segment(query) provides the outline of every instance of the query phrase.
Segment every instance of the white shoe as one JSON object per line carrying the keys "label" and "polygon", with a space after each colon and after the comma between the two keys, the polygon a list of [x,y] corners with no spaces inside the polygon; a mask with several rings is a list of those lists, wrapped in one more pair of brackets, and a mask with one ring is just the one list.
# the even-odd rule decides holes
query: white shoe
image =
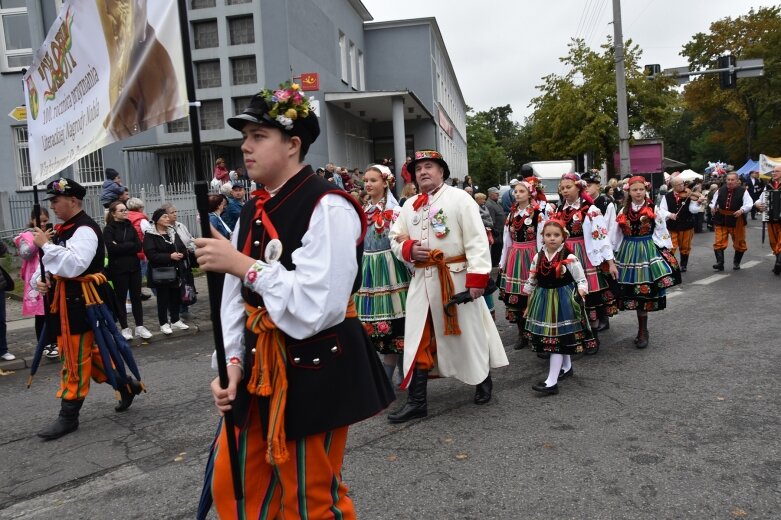
{"label": "white shoe", "polygon": [[166,323],[160,327],[161,332],[166,335],[169,335],[173,333],[172,328],[170,324]]}
{"label": "white shoe", "polygon": [[1,356],[0,357],[2,360],[9,361],[17,359],[15,358],[17,357],[9,352],[7,352]]}
{"label": "white shoe", "polygon": [[129,341],[133,339],[133,334],[132,330],[128,327],[129,328],[122,329],[121,333],[124,338]]}
{"label": "white shoe", "polygon": [[135,329],[135,334],[141,338],[144,339],[148,339],[152,337],[152,334],[146,327],[142,326],[137,326]]}
{"label": "white shoe", "polygon": [[176,322],[172,324],[171,323],[171,328],[175,330],[185,330],[189,329],[189,326],[184,323],[184,322],[180,320]]}
{"label": "white shoe", "polygon": [[47,358],[51,359],[55,359],[59,358],[59,352],[56,344],[52,344],[45,348],[44,350],[44,354]]}

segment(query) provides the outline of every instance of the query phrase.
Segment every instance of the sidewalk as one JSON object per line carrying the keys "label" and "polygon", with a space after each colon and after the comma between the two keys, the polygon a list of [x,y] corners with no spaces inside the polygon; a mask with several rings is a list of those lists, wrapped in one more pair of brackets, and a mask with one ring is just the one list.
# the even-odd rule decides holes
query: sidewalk
{"label": "sidewalk", "polygon": [[[190,318],[181,318],[191,328],[184,331],[175,331],[169,337],[160,332],[157,317],[156,300],[155,296],[143,302],[144,324],[154,336],[146,340],[136,337],[130,342],[132,347],[157,343],[163,343],[170,337],[178,337],[198,334],[212,331],[206,276],[200,276],[194,279],[198,295],[198,302],[189,308]],[[36,343],[34,324],[34,319],[23,316],[21,310],[22,302],[13,298],[6,298],[6,315],[8,350],[17,357],[14,361],[0,361],[0,370],[5,371],[24,370],[30,368],[34,354]],[[131,329],[135,328],[132,313],[128,312],[128,324]],[[53,360],[43,357],[40,364],[59,363],[57,359]]]}

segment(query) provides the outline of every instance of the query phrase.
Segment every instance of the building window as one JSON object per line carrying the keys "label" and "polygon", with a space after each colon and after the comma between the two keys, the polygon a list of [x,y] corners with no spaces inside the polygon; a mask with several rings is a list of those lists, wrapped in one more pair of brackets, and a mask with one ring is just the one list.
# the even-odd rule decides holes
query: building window
{"label": "building window", "polygon": [[247,108],[253,96],[246,96],[244,97],[237,97],[233,98],[233,114],[239,114],[243,112],[245,108]]}
{"label": "building window", "polygon": [[251,0],[225,0],[226,5],[235,5],[251,3],[253,1]]}
{"label": "building window", "polygon": [[357,86],[359,90],[363,91],[366,87],[365,82],[365,74],[364,55],[362,51],[358,51],[358,82]]}
{"label": "building window", "polygon": [[16,171],[17,185],[19,189],[32,188],[32,182],[29,153],[28,144],[28,135],[27,126],[17,126],[13,128],[14,143],[16,152]]}
{"label": "building window", "polygon": [[75,176],[81,184],[101,184],[105,179],[104,165],[103,161],[102,148],[82,158],[73,166]]}
{"label": "building window", "polygon": [[194,44],[195,49],[210,48],[218,47],[219,44],[217,20],[210,20],[208,21],[196,22],[192,23]]}
{"label": "building window", "polygon": [[197,9],[215,7],[216,5],[216,0],[191,0],[191,9]]}
{"label": "building window", "polygon": [[357,62],[356,49],[354,44],[351,40],[349,43],[349,51],[350,73],[350,81],[354,89],[358,89],[356,78],[357,80]]}
{"label": "building window", "polygon": [[162,165],[163,175],[167,184],[183,183],[191,181],[190,172],[194,172],[194,164],[192,158],[192,154],[188,151],[174,151],[170,152],[165,152],[160,154]]}
{"label": "building window", "polygon": [[207,130],[220,129],[224,128],[224,116],[222,99],[215,100],[201,101],[200,114],[200,124],[201,130]]}
{"label": "building window", "polygon": [[0,5],[0,51],[2,55],[0,59],[0,70],[7,72],[18,71],[32,63],[32,48],[26,4],[26,0],[1,0]]}
{"label": "building window", "polygon": [[231,61],[232,85],[237,85],[252,84],[257,83],[257,75],[256,58],[252,56],[250,57],[232,58]]}
{"label": "building window", "polygon": [[[188,132],[190,128],[189,125],[189,116],[184,118],[183,118],[170,122],[166,123],[166,129],[167,133],[171,133]],[[192,111],[195,108],[191,108]]]}
{"label": "building window", "polygon": [[220,60],[208,60],[210,61],[195,62],[197,86],[199,88],[221,87],[220,66]]}
{"label": "building window", "polygon": [[341,80],[346,83],[348,83],[348,67],[347,42],[345,34],[340,31],[339,34],[339,48],[340,56],[341,76]]}
{"label": "building window", "polygon": [[253,17],[251,16],[234,17],[228,19],[228,26],[230,42],[230,45],[250,44],[255,42],[254,32]]}

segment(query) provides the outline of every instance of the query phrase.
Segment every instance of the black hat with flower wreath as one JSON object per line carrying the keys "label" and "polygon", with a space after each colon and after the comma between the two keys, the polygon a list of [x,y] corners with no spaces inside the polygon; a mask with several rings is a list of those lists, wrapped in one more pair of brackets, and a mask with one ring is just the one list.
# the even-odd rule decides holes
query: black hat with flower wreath
{"label": "black hat with flower wreath", "polygon": [[291,136],[298,136],[301,140],[304,155],[309,147],[319,136],[320,130],[317,116],[314,114],[310,98],[303,93],[299,85],[288,81],[275,90],[264,89],[253,97],[242,113],[227,119],[227,123],[234,129],[241,131],[247,123],[252,123],[269,126],[278,129]]}

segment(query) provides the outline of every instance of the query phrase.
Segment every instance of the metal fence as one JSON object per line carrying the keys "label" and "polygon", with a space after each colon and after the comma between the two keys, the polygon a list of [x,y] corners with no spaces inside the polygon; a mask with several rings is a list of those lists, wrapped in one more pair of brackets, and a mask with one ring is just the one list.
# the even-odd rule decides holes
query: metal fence
{"label": "metal fence", "polygon": [[[177,220],[185,225],[194,236],[200,236],[200,226],[198,221],[193,182],[183,182],[167,185],[141,184],[129,184],[128,189],[131,197],[137,197],[144,201],[144,211],[149,216],[164,203],[170,203],[177,207]],[[33,205],[33,196],[31,192],[10,193],[8,197],[8,210],[10,214],[10,224],[0,231],[0,239],[7,241],[29,227],[30,218]],[[105,210],[100,203],[100,196],[101,188],[97,186],[87,187],[87,195],[84,200],[83,210],[99,224],[103,226],[105,222]],[[48,209],[48,202],[42,201],[41,206]]]}

